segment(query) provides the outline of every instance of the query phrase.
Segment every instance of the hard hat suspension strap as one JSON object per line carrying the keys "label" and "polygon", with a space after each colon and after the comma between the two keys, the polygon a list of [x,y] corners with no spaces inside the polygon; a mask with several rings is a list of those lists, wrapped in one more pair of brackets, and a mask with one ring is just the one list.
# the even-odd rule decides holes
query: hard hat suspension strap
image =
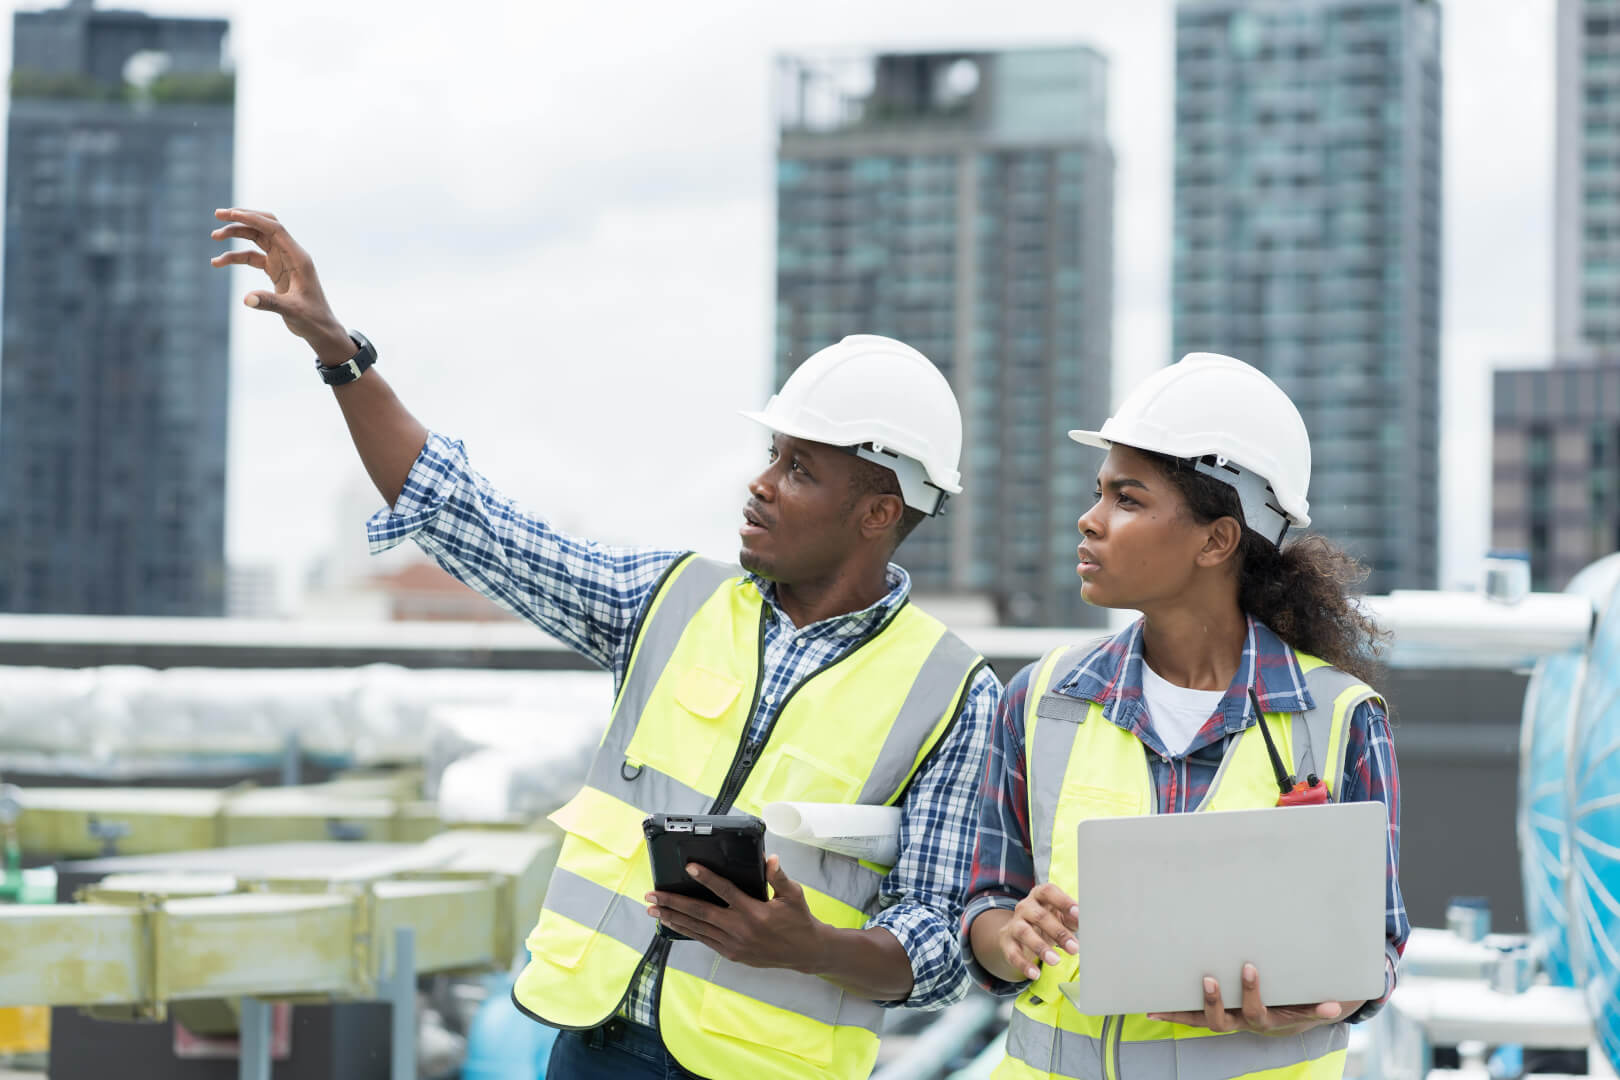
{"label": "hard hat suspension strap", "polygon": [[926,470],[920,462],[907,456],[900,455],[884,447],[869,443],[844,449],[856,456],[893,472],[898,480],[902,497],[907,506],[920,510],[932,517],[942,513],[948,494],[928,481]]}
{"label": "hard hat suspension strap", "polygon": [[1288,517],[1276,503],[1276,499],[1268,480],[1217,455],[1207,455],[1192,462],[1196,471],[1212,478],[1234,489],[1239,497],[1245,525],[1280,548],[1290,526]]}

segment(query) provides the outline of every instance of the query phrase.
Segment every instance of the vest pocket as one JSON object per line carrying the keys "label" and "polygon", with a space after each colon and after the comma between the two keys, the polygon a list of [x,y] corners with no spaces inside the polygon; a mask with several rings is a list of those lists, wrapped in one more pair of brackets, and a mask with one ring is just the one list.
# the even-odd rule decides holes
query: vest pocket
{"label": "vest pocket", "polygon": [[707,719],[716,719],[725,713],[740,694],[742,682],[732,676],[701,666],[696,666],[681,672],[674,689],[675,699],[681,706],[697,716]]}
{"label": "vest pocket", "polygon": [[742,690],[742,682],[733,676],[701,666],[694,666],[677,673],[666,674],[665,679],[674,679],[670,694],[676,707],[655,708],[638,723],[626,751],[628,758],[674,777],[688,786],[702,788],[701,782],[725,725],[720,722],[732,709]]}
{"label": "vest pocket", "polygon": [[1075,782],[1066,782],[1062,788],[1060,797],[1065,811],[1063,819],[1072,824],[1085,819],[1141,815],[1146,809],[1138,796],[1112,789]]}
{"label": "vest pocket", "polygon": [[544,958],[551,963],[570,970],[579,970],[595,936],[595,930],[558,915],[549,909],[543,908],[540,917],[525,943],[530,953]]}
{"label": "vest pocket", "polygon": [[[578,878],[562,875],[554,877],[538,922],[527,943],[529,949],[561,967],[579,968],[611,912],[628,902],[619,897],[637,866],[646,864],[641,823],[644,816],[639,809],[594,788],[586,787],[567,803],[547,817],[566,833],[557,866]],[[554,894],[553,890],[574,890],[578,895]]]}
{"label": "vest pocket", "polygon": [[704,984],[703,997],[698,1019],[700,1027],[706,1031],[789,1054],[819,1066],[831,1065],[835,1048],[834,1027],[797,1015],[784,1015],[752,998],[709,982]]}
{"label": "vest pocket", "polygon": [[862,781],[848,772],[823,761],[796,745],[785,744],[774,751],[775,759],[770,764],[765,785],[757,790],[771,792],[771,801],[792,801],[842,803],[852,803],[861,791]]}

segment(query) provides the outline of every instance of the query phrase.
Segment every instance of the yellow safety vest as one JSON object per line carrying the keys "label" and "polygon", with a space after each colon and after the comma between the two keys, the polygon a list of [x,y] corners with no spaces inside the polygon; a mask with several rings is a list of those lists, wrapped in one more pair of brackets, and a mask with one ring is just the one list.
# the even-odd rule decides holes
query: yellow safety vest
{"label": "yellow safety vest", "polygon": [[[610,724],[582,791],[551,818],[567,833],[539,919],[527,942],[532,959],[516,982],[513,999],[524,1012],[555,1026],[587,1030],[619,1011],[643,962],[663,965],[658,1017],[664,1044],[685,1069],[718,1080],[796,1080],[867,1077],[876,1059],[883,1009],[823,979],[789,970],[753,968],[725,960],[696,941],[661,942],[643,901],[652,884],[641,821],[651,812],[759,814],[767,803],[784,800],[896,805],[925,760],[957,720],[983,658],[916,607],[904,603],[869,637],[804,680],[782,701],[764,743],[745,743],[749,720],[760,703],[765,621],[773,616],[757,588],[737,567],[688,556],[675,564],[655,591],[640,625]],[[766,848],[800,886],[815,917],[839,928],[862,928],[879,910],[879,886],[888,869],[767,834]]]}
{"label": "yellow safety vest", "polygon": [[[1062,963],[1047,967],[1018,999],[1008,1033],[1007,1056],[993,1074],[995,1080],[1126,1080],[1197,1077],[1201,1080],[1337,1080],[1343,1073],[1349,1032],[1344,1023],[1318,1027],[1299,1036],[1277,1037],[1248,1033],[1225,1033],[1149,1020],[1145,1015],[1087,1016],[1077,1011],[1058,987],[1077,978],[1079,959],[1065,955]],[[1047,654],[1036,670],[1027,695],[1025,737],[1032,847],[1037,881],[1078,881],[1075,847],[1078,823],[1085,819],[1156,813],[1157,805],[1145,748],[1136,736],[1106,719],[1102,705],[1048,692],[1053,679],[1074,669],[1095,648],[1091,644]],[[1319,775],[1335,797],[1341,786],[1347,724],[1357,705],[1378,698],[1373,690],[1318,658],[1295,652],[1314,706],[1304,713],[1268,713],[1263,716],[1284,759],[1293,761],[1295,776]],[[1275,775],[1257,724],[1233,739],[1199,811],[1273,807],[1278,797]]]}

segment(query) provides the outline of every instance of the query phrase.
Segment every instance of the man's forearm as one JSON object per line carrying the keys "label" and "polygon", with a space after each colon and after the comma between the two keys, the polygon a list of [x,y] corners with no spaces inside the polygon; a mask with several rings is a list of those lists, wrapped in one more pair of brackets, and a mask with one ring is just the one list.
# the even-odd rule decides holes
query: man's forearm
{"label": "man's forearm", "polygon": [[866,929],[842,929],[824,925],[822,931],[822,960],[817,969],[809,973],[819,975],[855,994],[874,1001],[903,1001],[911,995],[914,979],[912,963],[904,948],[894,935],[881,927]]}
{"label": "man's forearm", "polygon": [[342,411],[356,449],[374,485],[390,507],[394,505],[428,437],[428,430],[409,413],[374,366],[357,380],[332,389]]}

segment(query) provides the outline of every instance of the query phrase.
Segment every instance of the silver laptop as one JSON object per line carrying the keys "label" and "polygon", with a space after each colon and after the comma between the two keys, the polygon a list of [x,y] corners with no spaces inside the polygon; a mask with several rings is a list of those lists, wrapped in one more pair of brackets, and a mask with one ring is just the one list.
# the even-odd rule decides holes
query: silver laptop
{"label": "silver laptop", "polygon": [[1258,969],[1262,1001],[1268,1006],[1377,998],[1385,986],[1386,807],[1377,801],[1336,805],[1094,819],[1078,825],[1079,882],[1056,882],[1075,897],[1079,908],[1079,976],[1060,988],[1082,1014],[1106,1015],[1203,1009],[1202,977],[1218,978],[1225,1007],[1241,1007],[1241,969],[1247,961]]}

